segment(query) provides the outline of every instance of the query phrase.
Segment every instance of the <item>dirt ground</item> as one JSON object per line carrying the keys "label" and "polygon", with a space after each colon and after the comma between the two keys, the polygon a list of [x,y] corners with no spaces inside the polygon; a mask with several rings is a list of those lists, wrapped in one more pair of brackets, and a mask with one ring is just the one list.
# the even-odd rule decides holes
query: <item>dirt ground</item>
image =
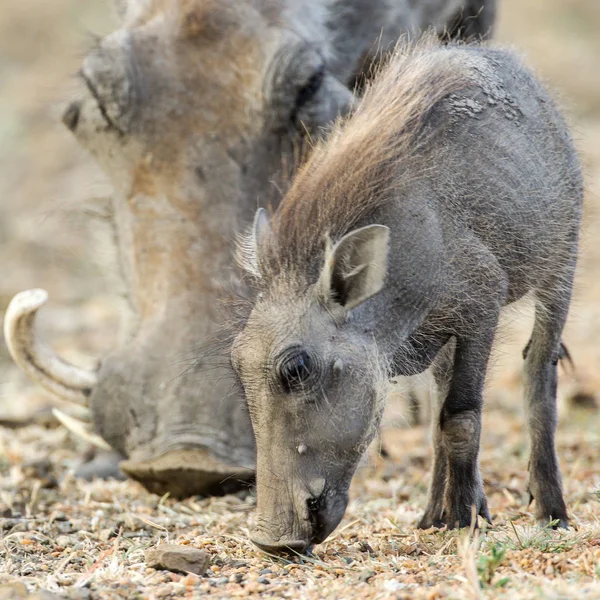
{"label": "dirt ground", "polygon": [[[487,391],[481,464],[494,525],[472,539],[464,532],[417,531],[414,526],[424,506],[430,453],[426,427],[408,428],[396,402],[388,416],[385,437],[391,458],[374,457],[357,473],[345,519],[330,539],[315,548],[314,555],[289,561],[263,556],[247,541],[255,500],[251,492],[220,498],[177,501],[150,495],[134,482],[77,481],[71,471],[86,446],[39,414],[52,400],[16,370],[0,342],[0,418],[18,419],[38,414],[37,423],[17,429],[0,428],[0,600],[42,590],[72,598],[244,597],[259,594],[276,597],[343,598],[600,598],[600,415],[594,395],[600,396],[600,153],[600,2],[595,0],[501,0],[497,39],[518,46],[558,95],[571,118],[585,166],[588,190],[584,233],[576,293],[565,338],[576,363],[576,373],[561,375],[558,444],[573,529],[556,532],[534,527],[525,489],[527,450],[521,400],[520,353],[532,325],[528,310],[512,311],[502,328]],[[102,0],[3,0],[0,20],[0,315],[13,294],[28,287],[48,288],[52,300],[40,316],[40,332],[62,354],[84,364],[116,344],[119,318],[111,280],[105,275],[111,259],[94,216],[94,199],[111,193],[103,176],[60,123],[61,102],[68,97],[71,78],[94,34],[104,35],[112,24]],[[182,575],[146,568],[144,551],[164,540],[208,550],[212,560],[206,576]]]}

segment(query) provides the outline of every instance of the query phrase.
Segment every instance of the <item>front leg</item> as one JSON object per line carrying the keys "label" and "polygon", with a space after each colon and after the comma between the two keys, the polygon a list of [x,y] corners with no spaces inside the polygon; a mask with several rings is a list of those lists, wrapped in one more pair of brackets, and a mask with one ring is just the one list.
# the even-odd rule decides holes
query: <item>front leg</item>
{"label": "front leg", "polygon": [[434,371],[439,397],[443,402],[434,426],[434,462],[427,509],[419,524],[421,528],[444,524],[451,528],[471,526],[473,513],[491,521],[478,464],[481,430],[481,416],[486,369],[497,323],[497,317],[487,322],[488,326],[476,337],[459,338],[447,345],[436,360]]}
{"label": "front leg", "polygon": [[426,528],[433,526],[465,527],[470,526],[474,507],[475,513],[490,521],[490,517],[478,465],[478,455],[480,442],[482,397],[486,368],[495,327],[490,325],[490,333],[472,340],[450,340],[436,358],[433,368],[433,373],[436,383],[437,408],[433,426],[434,434],[433,438],[434,456],[427,508],[417,527]]}
{"label": "front leg", "polygon": [[423,529],[427,529],[431,527],[442,527],[445,525],[444,516],[444,496],[447,479],[447,464],[444,446],[442,443],[441,432],[436,417],[434,426],[433,447],[433,459],[431,481],[429,486],[427,506],[425,512],[418,524],[418,528]]}
{"label": "front leg", "polygon": [[449,527],[467,527],[471,525],[473,513],[491,521],[486,498],[484,493],[478,461],[481,432],[481,414],[483,406],[483,391],[487,366],[497,322],[497,313],[494,320],[486,323],[487,327],[479,331],[477,336],[457,339],[453,370],[447,395],[440,412],[439,423],[442,443],[447,461],[446,486],[444,497],[444,520]]}
{"label": "front leg", "polygon": [[429,486],[427,506],[425,512],[418,525],[422,529],[427,529],[433,526],[440,527],[445,525],[443,520],[444,500],[447,478],[447,463],[445,449],[443,444],[439,419],[440,408],[448,393],[453,371],[455,347],[455,339],[451,338],[437,356],[432,367],[432,372],[436,385],[436,389],[431,401],[431,408],[433,448],[433,459],[431,481]]}
{"label": "front leg", "polygon": [[[478,464],[478,455],[480,443],[481,421],[481,408],[473,408],[450,415],[446,415],[443,419],[442,434],[442,441],[447,457],[447,479],[443,505],[443,520],[449,528],[477,526],[477,516],[481,516],[489,522],[491,521]],[[475,514],[475,523],[471,522]]]}

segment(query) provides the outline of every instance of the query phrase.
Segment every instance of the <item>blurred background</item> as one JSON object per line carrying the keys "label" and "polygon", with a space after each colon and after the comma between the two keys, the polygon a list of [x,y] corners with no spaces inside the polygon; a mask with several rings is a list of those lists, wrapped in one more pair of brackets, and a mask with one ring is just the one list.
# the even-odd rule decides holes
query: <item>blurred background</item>
{"label": "blurred background", "polygon": [[[383,439],[392,460],[371,459],[376,469],[362,469],[354,480],[345,523],[319,554],[332,568],[290,571],[287,596],[295,597],[306,589],[324,598],[322,583],[337,583],[330,597],[466,598],[599,598],[598,587],[586,587],[600,578],[600,463],[600,371],[600,23],[600,0],[497,0],[500,8],[495,41],[517,47],[554,92],[570,120],[585,169],[587,189],[584,227],[576,289],[565,338],[577,368],[575,374],[561,371],[558,451],[563,468],[565,495],[576,525],[550,544],[546,533],[526,533],[534,520],[527,507],[526,480],[527,453],[521,389],[521,352],[531,332],[531,317],[526,307],[510,310],[501,329],[490,372],[483,426],[481,465],[497,531],[482,543],[506,542],[508,586],[495,592],[475,579],[473,594],[465,582],[475,559],[454,550],[451,536],[413,532],[424,501],[430,452],[426,427],[407,428],[406,401],[396,392],[390,404]],[[13,294],[31,287],[47,288],[51,298],[38,317],[40,333],[62,356],[84,366],[91,365],[117,343],[119,328],[118,286],[110,275],[113,256],[102,217],[103,198],[110,196],[111,187],[92,159],[77,144],[60,119],[82,59],[95,40],[115,28],[108,0],[0,0],[0,321]],[[246,527],[253,498],[191,499],[185,505],[144,493],[138,483],[93,482],[88,486],[67,475],[88,447],[55,422],[47,410],[53,400],[13,365],[0,332],[0,518],[16,533],[0,532],[0,585],[18,575],[31,586],[66,591],[72,585],[74,598],[164,597],[172,578],[145,568],[140,548],[172,535],[172,541],[209,549],[225,565],[252,565],[252,585],[265,566],[277,568],[248,552]],[[356,576],[365,565],[380,574],[366,585]],[[205,592],[222,579],[201,579],[190,584]],[[456,591],[448,596],[430,585],[444,579]],[[25,528],[11,519],[12,509],[27,516]],[[192,589],[181,584],[176,597],[192,597]],[[520,544],[511,546],[508,541],[513,530]],[[349,576],[337,578],[341,565]],[[550,594],[544,586],[558,584]],[[247,596],[248,586],[235,596]]]}
{"label": "blurred background", "polygon": [[[104,239],[99,199],[110,195],[110,186],[91,158],[78,146],[60,120],[74,75],[95,37],[107,34],[115,25],[106,0],[3,0],[0,15],[0,320],[12,295],[26,288],[41,287],[50,291],[50,303],[39,313],[40,332],[61,355],[85,365],[116,344],[119,320],[114,284],[110,278],[111,249]],[[555,93],[570,118],[586,170],[587,204],[576,293],[565,338],[577,365],[577,380],[563,378],[562,395],[600,390],[600,376],[597,371],[600,355],[600,154],[600,6],[599,0],[499,0],[499,19],[495,40],[518,47]],[[489,388],[489,402],[517,406],[521,349],[531,331],[526,311],[518,311],[502,329]],[[12,365],[4,343],[0,341],[0,417],[22,418],[48,405],[49,398]]]}

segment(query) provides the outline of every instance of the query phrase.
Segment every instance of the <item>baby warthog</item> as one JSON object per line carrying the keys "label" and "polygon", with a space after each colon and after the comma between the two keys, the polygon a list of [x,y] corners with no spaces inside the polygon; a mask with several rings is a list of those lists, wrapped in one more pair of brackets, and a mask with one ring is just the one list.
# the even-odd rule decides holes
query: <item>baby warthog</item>
{"label": "baby warthog", "polygon": [[562,350],[561,335],[568,311],[576,259],[582,200],[582,175],[567,126],[545,90],[511,52],[480,47],[436,47],[428,43],[411,50],[401,48],[372,85],[352,117],[336,126],[327,142],[319,144],[270,221],[263,210],[257,214],[252,230],[240,246],[240,259],[257,289],[232,338],[231,360],[245,391],[257,444],[258,517],[252,540],[265,551],[304,550],[322,541],[335,529],[344,514],[350,480],[381,419],[388,377],[417,374],[432,365],[442,401],[437,415],[434,465],[429,501],[419,527],[438,525],[467,527],[477,515],[490,519],[478,464],[484,382],[501,308],[530,293],[535,302],[535,322],[525,358],[525,391],[531,447],[529,488],[540,523],[568,524],[555,445],[557,362]]}

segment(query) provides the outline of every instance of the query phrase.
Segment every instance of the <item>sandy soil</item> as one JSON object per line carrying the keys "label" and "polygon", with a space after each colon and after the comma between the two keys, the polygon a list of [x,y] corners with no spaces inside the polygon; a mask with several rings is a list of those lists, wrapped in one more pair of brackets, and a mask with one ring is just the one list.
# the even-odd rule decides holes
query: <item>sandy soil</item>
{"label": "sandy soil", "polygon": [[[566,495],[575,528],[563,533],[534,528],[525,488],[527,453],[521,404],[520,351],[528,337],[531,320],[527,310],[512,311],[503,326],[488,387],[481,464],[495,525],[472,540],[464,532],[419,532],[413,528],[424,505],[430,454],[426,427],[407,428],[396,407],[391,411],[385,436],[390,459],[374,458],[356,477],[347,514],[337,531],[309,557],[288,561],[262,556],[246,541],[255,501],[251,492],[215,499],[189,499],[182,502],[150,495],[134,482],[80,482],[70,474],[85,446],[56,425],[38,418],[37,423],[20,429],[0,429],[0,599],[39,589],[74,598],[145,598],[270,595],[275,597],[340,598],[489,598],[505,595],[511,598],[600,598],[600,412],[572,401],[577,394],[593,397],[600,389],[600,244],[600,3],[595,0],[502,0],[497,38],[521,49],[562,101],[571,117],[586,169],[588,194],[581,259],[574,303],[565,338],[577,365],[576,375],[563,374],[560,387],[561,413],[558,440]],[[103,176],[59,122],[61,103],[68,95],[71,78],[91,40],[88,32],[103,35],[112,24],[103,1],[53,0],[3,0],[0,21],[0,314],[13,294],[29,286],[49,289],[52,301],[40,317],[41,333],[63,354],[84,364],[116,343],[119,315],[107,270],[110,260],[96,220],[90,217],[95,199],[111,193]],[[0,418],[27,417],[50,405],[51,399],[24,378],[10,362],[4,345],[0,343]],[[212,562],[205,577],[178,575],[146,568],[144,550],[164,540],[208,549]]]}

